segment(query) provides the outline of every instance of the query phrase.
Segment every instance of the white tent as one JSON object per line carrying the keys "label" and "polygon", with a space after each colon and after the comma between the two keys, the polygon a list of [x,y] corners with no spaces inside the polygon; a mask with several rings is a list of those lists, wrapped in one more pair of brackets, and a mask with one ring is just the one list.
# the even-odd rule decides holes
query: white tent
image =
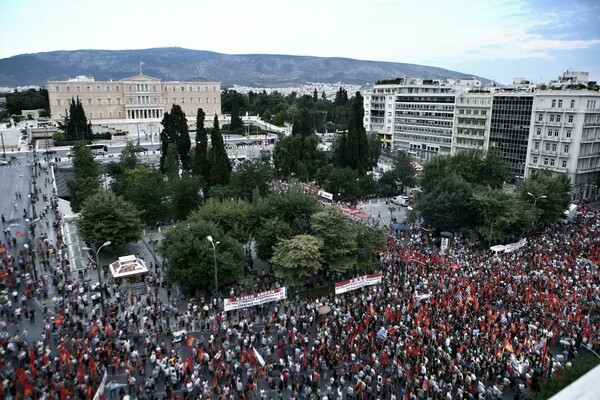
{"label": "white tent", "polygon": [[127,256],[119,257],[119,259],[109,265],[110,271],[114,279],[120,278],[124,278],[147,273],[148,269],[142,259],[138,258],[134,255],[129,255]]}

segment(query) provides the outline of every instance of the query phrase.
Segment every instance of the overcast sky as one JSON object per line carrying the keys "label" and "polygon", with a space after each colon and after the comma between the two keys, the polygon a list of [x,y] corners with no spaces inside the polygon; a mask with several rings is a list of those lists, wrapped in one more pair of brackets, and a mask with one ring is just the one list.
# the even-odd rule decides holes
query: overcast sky
{"label": "overcast sky", "polygon": [[246,54],[250,53],[304,55],[413,63],[446,68],[493,79],[505,84],[511,82],[513,77],[522,77],[538,82],[554,79],[567,69],[589,71],[593,80],[600,80],[600,0],[273,0],[138,0],[2,0],[2,39],[0,43],[0,58],[26,53],[59,50],[94,49],[136,49],[173,46],[232,54]]}

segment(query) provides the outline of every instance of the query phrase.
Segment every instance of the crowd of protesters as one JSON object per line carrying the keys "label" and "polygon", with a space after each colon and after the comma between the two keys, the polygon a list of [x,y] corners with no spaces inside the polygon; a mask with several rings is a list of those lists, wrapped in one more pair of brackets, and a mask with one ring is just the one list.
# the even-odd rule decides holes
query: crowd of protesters
{"label": "crowd of protesters", "polygon": [[[37,293],[43,307],[44,330],[40,338],[27,334],[27,325],[36,322],[30,299],[10,299],[2,308],[0,356],[0,399],[93,399],[106,373],[108,383],[101,389],[105,398],[182,399],[500,399],[510,393],[515,397],[553,372],[569,366],[582,344],[597,352],[600,348],[600,334],[597,311],[600,277],[597,266],[600,261],[600,212],[583,206],[574,221],[552,225],[529,237],[511,252],[495,254],[487,250],[475,250],[457,237],[441,255],[433,237],[425,230],[414,230],[406,241],[390,238],[387,250],[380,253],[381,283],[344,294],[304,300],[290,296],[287,300],[235,311],[223,312],[223,301],[193,299],[182,305],[164,284],[160,265],[149,269],[150,290],[144,295],[127,294],[114,285],[94,286],[87,274],[72,276],[46,243],[43,279],[55,295],[49,299]],[[18,263],[19,257],[4,257],[1,271],[10,293],[31,270],[31,265]],[[53,225],[59,231],[61,217],[52,198],[45,218],[54,218]],[[253,292],[279,287],[272,277],[257,284]],[[239,287],[231,288],[231,297],[242,294]],[[26,319],[16,317],[16,308],[20,315],[27,306]],[[103,310],[100,301],[100,289],[105,297]]]}

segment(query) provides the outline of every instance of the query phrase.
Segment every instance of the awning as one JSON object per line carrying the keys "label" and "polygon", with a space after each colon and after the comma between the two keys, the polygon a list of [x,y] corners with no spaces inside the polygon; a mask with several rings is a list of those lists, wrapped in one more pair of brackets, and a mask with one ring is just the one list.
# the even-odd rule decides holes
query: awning
{"label": "awning", "polygon": [[138,258],[134,255],[129,255],[127,256],[119,257],[118,261],[113,262],[109,266],[110,271],[114,279],[115,278],[120,278],[129,277],[141,274],[147,273],[148,269],[142,259]]}

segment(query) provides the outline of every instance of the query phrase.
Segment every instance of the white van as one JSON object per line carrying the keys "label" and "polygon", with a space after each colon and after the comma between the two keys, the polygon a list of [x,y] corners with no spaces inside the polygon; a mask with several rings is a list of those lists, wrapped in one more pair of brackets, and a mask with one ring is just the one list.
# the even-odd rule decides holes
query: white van
{"label": "white van", "polygon": [[396,196],[391,199],[391,203],[394,204],[407,207],[409,204],[409,200],[408,196],[404,196],[400,195],[401,196]]}

